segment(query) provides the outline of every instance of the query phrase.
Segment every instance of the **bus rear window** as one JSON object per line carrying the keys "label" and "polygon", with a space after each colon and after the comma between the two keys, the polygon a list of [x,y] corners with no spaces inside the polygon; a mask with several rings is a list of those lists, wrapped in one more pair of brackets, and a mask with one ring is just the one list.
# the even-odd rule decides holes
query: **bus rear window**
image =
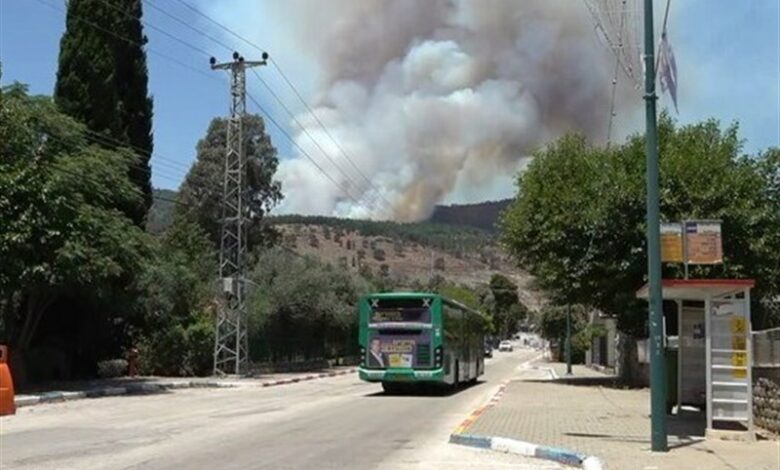
{"label": "bus rear window", "polygon": [[430,303],[430,299],[371,299],[371,312],[370,323],[406,322],[427,323],[431,323]]}

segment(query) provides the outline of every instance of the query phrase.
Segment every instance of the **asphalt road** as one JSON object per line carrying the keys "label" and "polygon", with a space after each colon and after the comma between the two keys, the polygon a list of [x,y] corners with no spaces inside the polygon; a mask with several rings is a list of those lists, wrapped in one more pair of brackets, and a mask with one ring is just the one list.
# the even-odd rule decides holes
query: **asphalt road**
{"label": "asphalt road", "polygon": [[379,385],[363,383],[353,375],[269,388],[255,388],[187,390],[155,395],[91,399],[21,408],[16,415],[0,419],[0,469],[171,469],[198,468],[226,470],[233,469],[357,469],[520,468],[535,469],[560,467],[537,460],[447,444],[449,433],[475,408],[489,399],[503,380],[510,378],[519,366],[537,354],[528,350],[517,350],[513,353],[497,353],[487,362],[486,373],[478,384],[445,396],[386,396]]}

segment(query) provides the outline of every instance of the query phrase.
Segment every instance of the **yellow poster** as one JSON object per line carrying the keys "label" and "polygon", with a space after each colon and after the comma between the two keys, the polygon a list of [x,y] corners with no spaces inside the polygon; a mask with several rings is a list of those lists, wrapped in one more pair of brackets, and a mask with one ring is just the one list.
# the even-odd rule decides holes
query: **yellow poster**
{"label": "yellow poster", "polygon": [[745,318],[736,317],[731,319],[731,330],[732,334],[737,335],[746,335],[746,322]]}
{"label": "yellow poster", "polygon": [[412,354],[390,354],[389,357],[390,368],[408,368],[412,367]]}
{"label": "yellow poster", "polygon": [[683,247],[682,228],[681,224],[671,223],[665,223],[661,225],[661,252],[662,262],[671,263],[683,263]]}
{"label": "yellow poster", "polygon": [[732,353],[732,365],[736,367],[746,367],[747,363],[747,357],[746,352],[736,352]]}

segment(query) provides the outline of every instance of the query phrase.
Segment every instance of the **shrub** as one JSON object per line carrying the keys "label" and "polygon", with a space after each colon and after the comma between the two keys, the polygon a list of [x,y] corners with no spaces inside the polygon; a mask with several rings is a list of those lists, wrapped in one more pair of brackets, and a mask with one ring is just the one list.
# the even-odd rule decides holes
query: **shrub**
{"label": "shrub", "polygon": [[124,359],[113,359],[99,362],[98,361],[97,368],[98,377],[103,378],[110,378],[121,377],[127,374],[128,368],[128,361]]}
{"label": "shrub", "polygon": [[140,343],[139,349],[140,355],[140,370],[143,375],[153,375],[176,376],[181,375],[184,371],[184,367],[187,354],[187,336],[183,325],[177,325],[157,331]]}
{"label": "shrub", "polygon": [[189,326],[186,331],[187,356],[185,366],[186,370],[188,374],[200,376],[205,375],[209,375],[212,371],[213,366],[214,334],[214,325],[210,319],[204,316],[196,323]]}

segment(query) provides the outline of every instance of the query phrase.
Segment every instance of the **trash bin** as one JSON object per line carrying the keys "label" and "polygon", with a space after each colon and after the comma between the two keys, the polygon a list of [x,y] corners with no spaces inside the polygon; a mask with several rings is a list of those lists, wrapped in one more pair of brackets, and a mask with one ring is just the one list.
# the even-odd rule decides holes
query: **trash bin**
{"label": "trash bin", "polygon": [[0,345],[0,416],[14,414],[15,412],[15,400],[14,387],[8,363],[8,348],[4,345]]}

